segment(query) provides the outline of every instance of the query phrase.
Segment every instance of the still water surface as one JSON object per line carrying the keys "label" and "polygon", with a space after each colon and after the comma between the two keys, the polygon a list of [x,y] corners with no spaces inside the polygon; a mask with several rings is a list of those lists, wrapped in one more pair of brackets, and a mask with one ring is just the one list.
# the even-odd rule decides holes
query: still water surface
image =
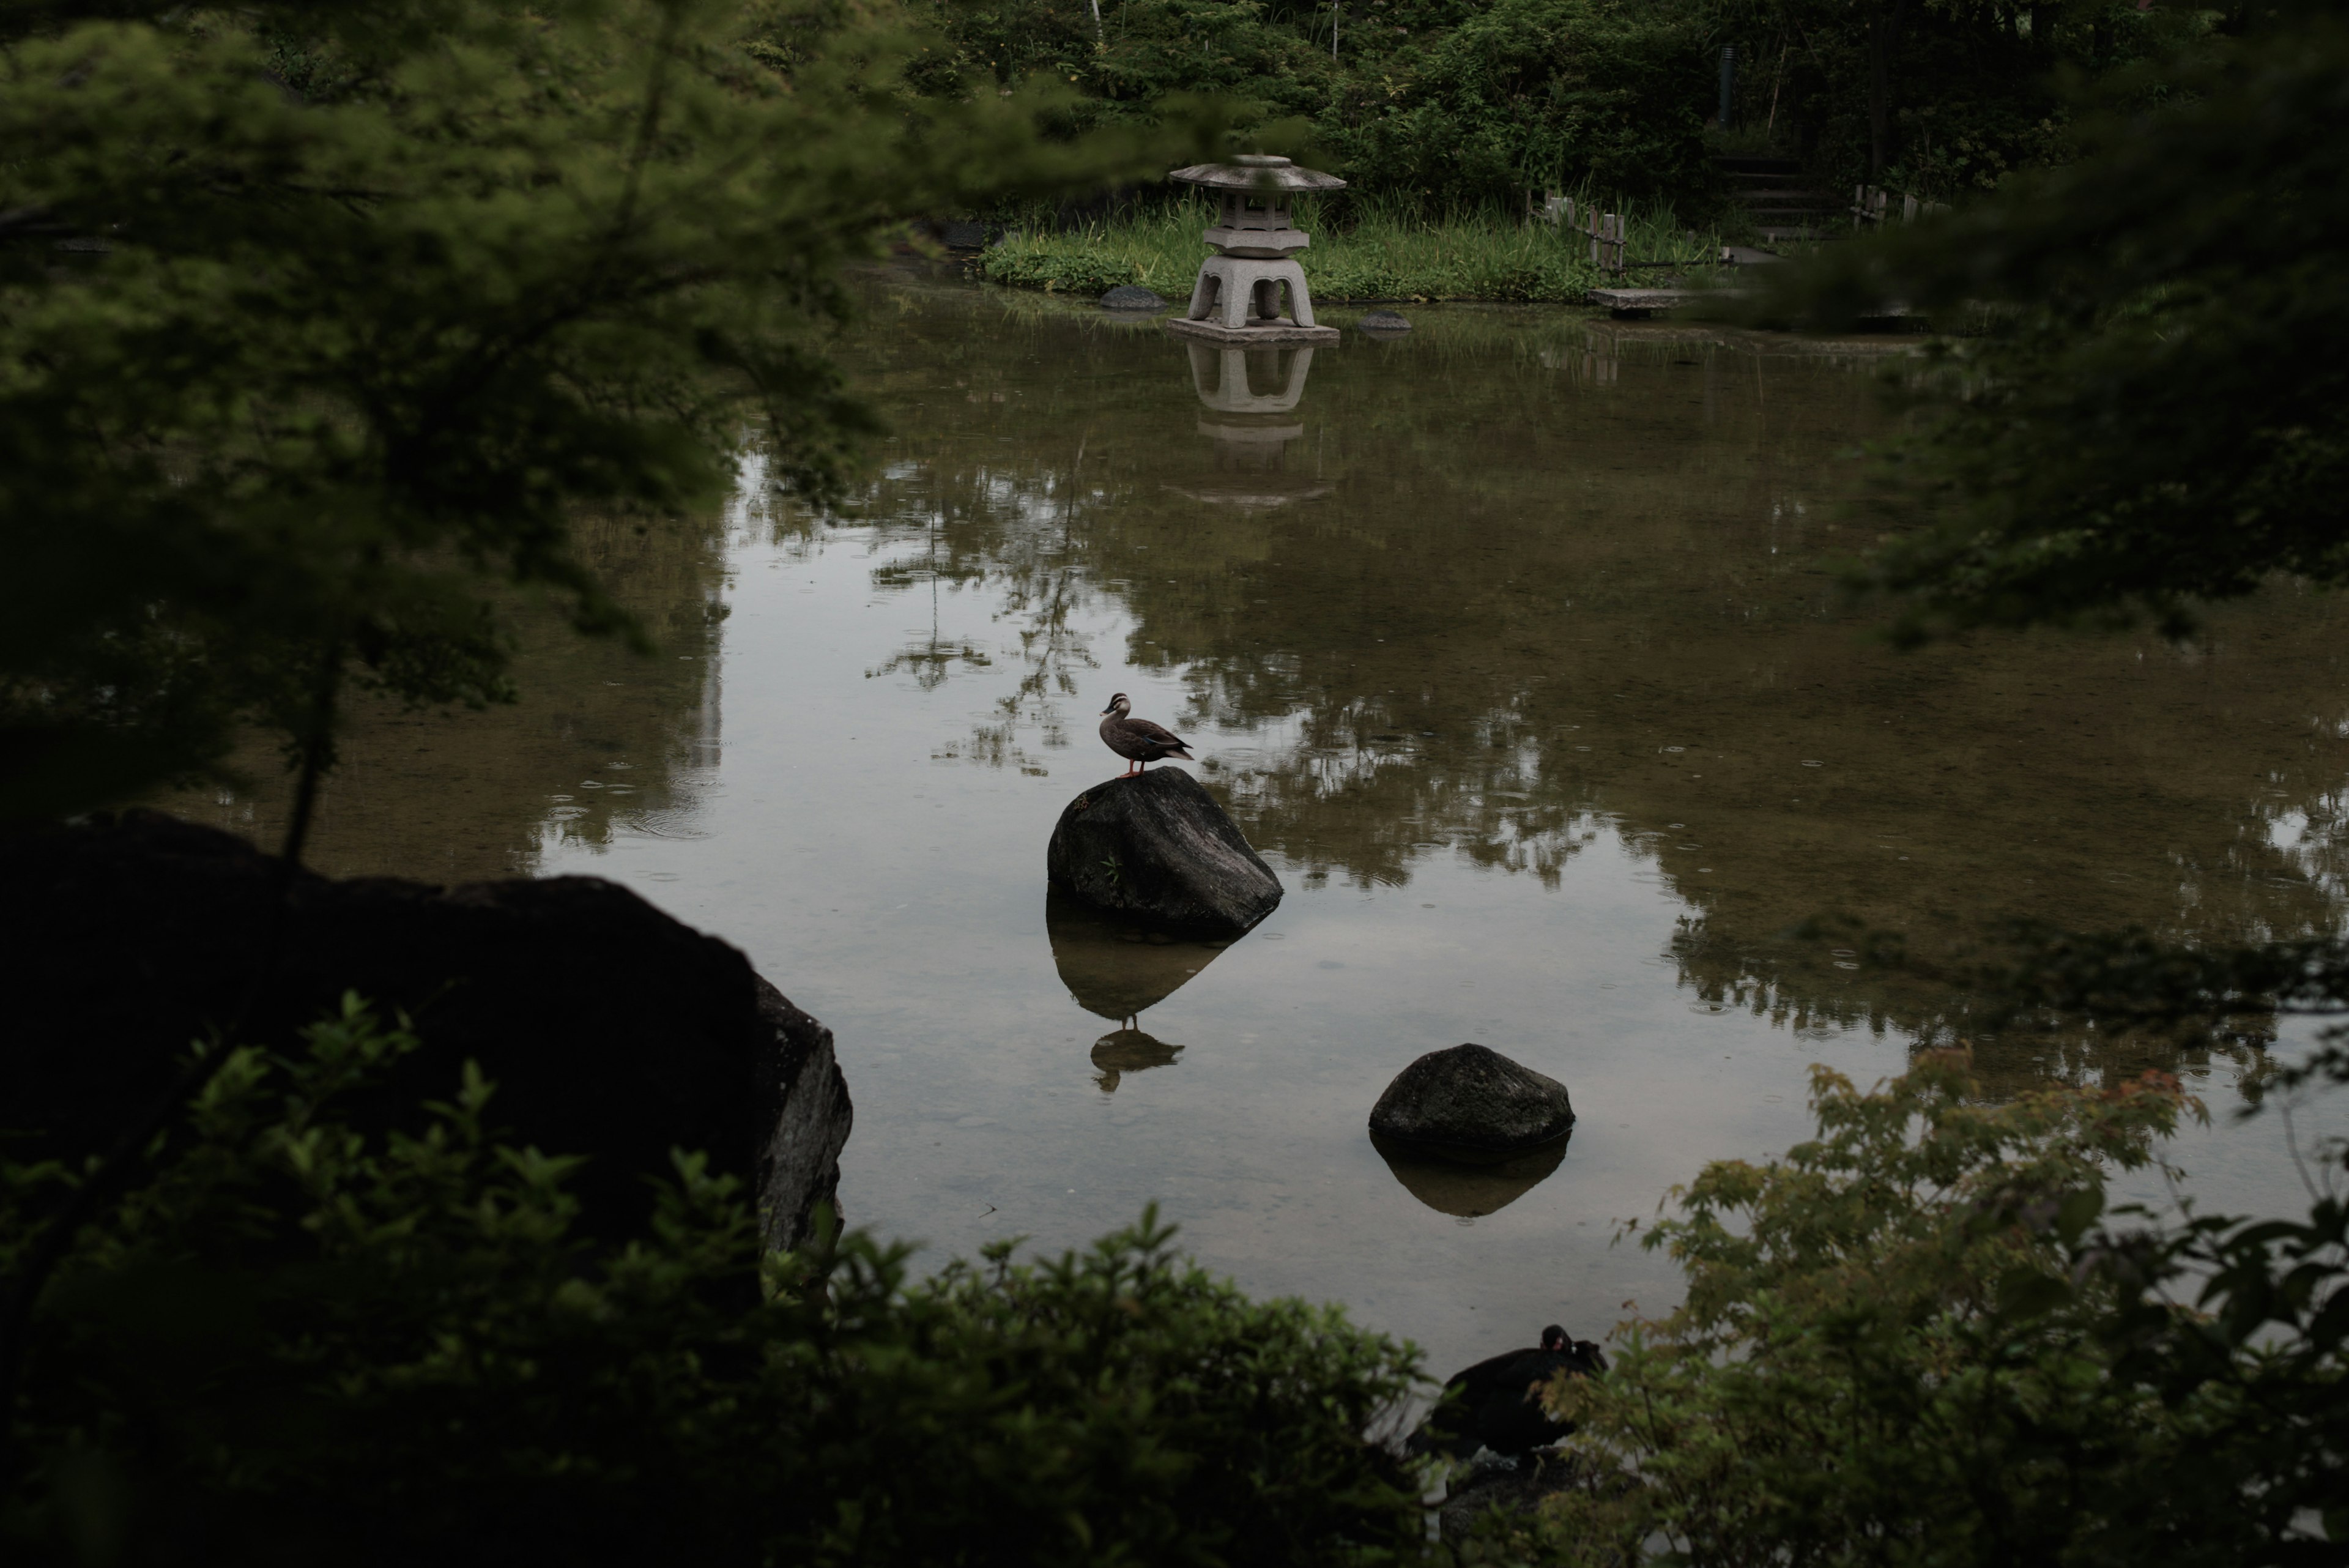
{"label": "still water surface", "polygon": [[[591,531],[590,548],[663,642],[647,661],[526,621],[520,708],[485,715],[368,718],[324,805],[319,867],[450,880],[523,873],[607,876],[730,941],[834,1032],[857,1108],[841,1189],[851,1220],[956,1255],[1005,1234],[1079,1245],[1158,1203],[1198,1257],[1256,1291],[1335,1298],[1452,1366],[1561,1322],[1584,1336],[1675,1298],[1670,1268],[1612,1236],[1710,1157],[1765,1156],[1802,1138],[1813,1063],[1869,1081],[1957,1026],[1952,996],[1788,930],[1821,912],[1908,931],[1913,951],[1952,957],[2002,915],[2218,939],[2333,929],[2341,919],[2349,711],[2342,601],[2282,590],[2220,619],[2209,646],[2185,652],[2143,639],[1994,638],[1902,657],[1872,647],[1833,594],[1832,560],[1869,542],[1838,508],[1855,444],[1884,430],[1875,388],[1885,348],[1605,325],[1552,313],[1432,309],[1409,337],[1248,360],[1071,307],[894,275],[874,277],[848,360],[893,425],[873,478],[829,516],[757,491],[703,532]],[[1048,903],[1043,846],[1066,800],[1120,768],[1092,730],[1114,691],[1193,739],[1198,767],[1290,889],[1276,916],[1230,946],[1134,941]],[[1376,1095],[1415,1055],[1466,1039],[1483,1043],[1568,1083],[1581,1118],[1561,1158],[1476,1178],[1387,1165],[1363,1130]],[[2277,1210],[2304,1200],[2277,1116],[2236,1122],[2245,1064],[2072,1035],[1976,1042],[1992,1091],[2161,1065],[2184,1071],[2215,1113],[2171,1150],[2208,1203]],[[267,833],[276,794],[183,803],[191,814]]]}

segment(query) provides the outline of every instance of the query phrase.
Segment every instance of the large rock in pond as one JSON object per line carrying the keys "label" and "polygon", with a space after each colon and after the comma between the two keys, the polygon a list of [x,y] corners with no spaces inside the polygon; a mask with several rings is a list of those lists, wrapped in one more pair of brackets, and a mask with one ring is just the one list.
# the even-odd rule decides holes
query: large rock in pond
{"label": "large rock in pond", "polygon": [[853,1113],[830,1032],[763,980],[740,952],[667,916],[628,890],[595,877],[564,877],[443,888],[391,878],[336,879],[296,872],[278,961],[260,974],[279,863],[235,836],[147,811],[0,836],[0,949],[9,955],[12,1025],[0,1047],[0,1128],[16,1158],[101,1150],[164,1100],[190,1040],[223,1028],[237,1041],[283,1048],[350,992],[409,1018],[423,1045],[348,1104],[362,1127],[418,1126],[422,1101],[450,1097],[469,1058],[498,1086],[487,1119],[502,1141],[589,1158],[574,1182],[589,1229],[614,1235],[640,1228],[650,1209],[644,1176],[668,1172],[672,1148],[706,1151],[714,1170],[739,1176],[758,1197],[770,1242],[789,1247],[806,1237],[816,1203],[836,1201],[839,1160]]}
{"label": "large rock in pond", "polygon": [[1423,1055],[1396,1076],[1377,1102],[1370,1116],[1370,1129],[1377,1137],[1417,1152],[1473,1164],[1495,1164],[1567,1137],[1576,1118],[1566,1085],[1477,1044],[1465,1044]]}
{"label": "large rock in pond", "polygon": [[1054,830],[1047,856],[1050,886],[1094,907],[1189,932],[1234,936],[1257,925],[1278,906],[1283,892],[1280,883],[1218,804],[1195,778],[1176,768],[1165,767],[1092,785],[1066,806]]}

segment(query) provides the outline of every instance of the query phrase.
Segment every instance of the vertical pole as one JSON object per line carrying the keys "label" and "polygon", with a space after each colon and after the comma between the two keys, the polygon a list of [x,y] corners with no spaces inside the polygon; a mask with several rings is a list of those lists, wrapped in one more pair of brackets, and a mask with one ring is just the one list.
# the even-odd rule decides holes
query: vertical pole
{"label": "vertical pole", "polygon": [[1719,74],[1719,104],[1718,123],[1724,131],[1731,127],[1733,95],[1734,81],[1736,51],[1734,45],[1723,47],[1721,52]]}
{"label": "vertical pole", "polygon": [[1340,15],[1340,0],[1332,0],[1332,59],[1335,63],[1339,57],[1339,26]]}

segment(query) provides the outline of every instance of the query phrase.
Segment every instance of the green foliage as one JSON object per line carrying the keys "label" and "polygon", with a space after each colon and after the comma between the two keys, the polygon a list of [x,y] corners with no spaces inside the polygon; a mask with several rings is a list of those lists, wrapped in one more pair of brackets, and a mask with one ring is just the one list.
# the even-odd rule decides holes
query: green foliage
{"label": "green foliage", "polygon": [[[1433,223],[1407,201],[1350,201],[1342,222],[1300,213],[1314,244],[1299,256],[1317,302],[1460,299],[1578,304],[1606,277],[1588,258],[1588,241],[1495,208],[1456,210]],[[1212,221],[1212,208],[1202,197],[1191,196],[1070,231],[1024,230],[986,251],[978,266],[990,282],[1078,294],[1096,294],[1129,282],[1152,287],[1178,303],[1186,299],[1206,250],[1200,235]],[[1706,261],[1717,253],[1718,234],[1686,231],[1668,204],[1628,203],[1631,259]]]}
{"label": "green foliage", "polygon": [[[2147,1164],[2150,1141],[2193,1105],[2159,1074],[2105,1091],[2053,1088],[1994,1107],[1976,1099],[1961,1055],[1934,1056],[1870,1094],[1816,1069],[1817,1138],[1765,1165],[1715,1161],[1679,1196],[1682,1212],[1649,1232],[1687,1272],[1687,1301],[1668,1317],[1627,1325],[1609,1379],[1561,1382],[1552,1407],[1581,1423],[1569,1447],[1587,1467],[1584,1485],[1556,1503],[1526,1544],[1575,1562],[1632,1558],[1659,1532],[1688,1563],[2242,1563],[2292,1561],[2299,1510],[2338,1507],[2342,1301],[2341,1206],[2327,1199],[2306,1227],[2199,1221],[2179,1235],[2104,1229],[2108,1173]],[[2224,1260],[2200,1293],[2222,1309],[2209,1319],[2170,1303],[2162,1292]]]}
{"label": "green foliage", "polygon": [[1923,431],[1887,453],[1882,500],[1902,521],[1923,520],[1878,556],[1859,582],[1899,597],[1910,640],[1970,627],[2153,619],[2172,635],[2191,629],[2194,602],[2245,596],[2279,570],[2326,585],[2349,580],[2349,541],[2338,499],[2349,476],[2349,370],[2335,349],[2349,317],[2349,210],[2333,195],[2349,177],[2349,25],[2331,12],[2288,16],[2239,39],[2206,43],[2103,89],[2075,165],[2013,181],[1996,197],[1942,220],[1824,257],[1778,306],[1831,319],[1901,299],[1950,317],[1985,304],[1995,310],[1986,336],[1941,347],[1921,379]]}
{"label": "green foliage", "polygon": [[0,816],[78,809],[215,763],[238,722],[273,726],[314,764],[330,761],[334,695],[347,680],[414,704],[481,704],[504,698],[508,639],[488,589],[502,581],[556,594],[583,631],[636,634],[571,546],[571,522],[587,508],[658,521],[707,505],[730,483],[744,444],[759,441],[789,480],[822,491],[870,421],[823,353],[846,308],[833,275],[905,215],[1162,167],[1177,144],[1133,133],[1072,145],[1041,140],[1052,106],[1043,95],[915,100],[902,84],[909,45],[889,17],[789,16],[709,0],[409,0],[380,6],[282,6],[260,28],[189,7],[21,33],[0,53]]}
{"label": "green foliage", "polygon": [[[1367,1440],[1415,1383],[1413,1353],[1303,1302],[1254,1302],[1177,1259],[1153,1217],[1081,1253],[1015,1266],[1009,1243],[914,1284],[905,1251],[853,1234],[796,1255],[761,1258],[750,1207],[697,1156],[678,1155],[646,1234],[616,1247],[578,1235],[565,1182],[577,1161],[496,1146],[488,1131],[492,1093],[475,1070],[409,1133],[366,1137],[337,1119],[336,1098],[415,1044],[352,1000],[287,1060],[236,1050],[130,1195],[86,1231],[42,1300],[16,1432],[23,1472],[7,1477],[0,1528],[9,1562],[451,1562],[1371,1563],[1417,1556],[1423,1516],[1400,1469]],[[0,1260],[13,1275],[46,1209],[81,1178],[55,1167],[7,1168]]]}
{"label": "green foliage", "polygon": [[2183,8],[2139,9],[2129,0],[2077,0],[2062,5],[1987,0],[1713,0],[1706,7],[1713,38],[1739,50],[1732,141],[1795,151],[1816,176],[1846,192],[1863,180],[1945,202],[1992,189],[2010,171],[2060,163],[2071,156],[2064,78],[2097,77],[2208,28],[2211,13]]}
{"label": "green foliage", "polygon": [[1670,9],[1621,4],[1617,0],[1495,0],[1416,49],[1402,71],[1352,83],[1340,108],[1316,121],[1316,130],[1346,170],[1376,190],[1401,189],[1446,202],[1507,198],[1529,187],[1595,186],[1643,197],[1669,192],[1686,201],[1712,194],[1702,130],[1712,77],[1696,33]]}
{"label": "green foliage", "polygon": [[1112,0],[1096,35],[1088,7],[1070,0],[1007,0],[998,5],[938,4],[935,13],[943,42],[917,78],[926,90],[962,94],[982,81],[1007,85],[1036,72],[1084,95],[1068,112],[1071,126],[1149,121],[1176,95],[1217,94],[1248,144],[1308,156],[1349,176],[1366,194],[1435,211],[1499,201],[1520,205],[1526,186],[1599,185],[1637,195],[1709,193],[1702,131],[1712,77],[1697,36],[1679,8],[1631,5],[1626,0],[1501,0],[1489,7],[1439,0],[1375,0],[1340,23],[1339,51],[1330,55],[1328,6],[1272,7],[1257,0]]}

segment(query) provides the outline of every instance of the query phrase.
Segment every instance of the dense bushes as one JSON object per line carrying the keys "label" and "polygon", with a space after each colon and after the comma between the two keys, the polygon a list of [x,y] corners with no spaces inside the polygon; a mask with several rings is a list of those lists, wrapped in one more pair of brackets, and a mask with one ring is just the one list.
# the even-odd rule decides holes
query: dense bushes
{"label": "dense bushes", "polygon": [[[336,1098],[414,1044],[351,1002],[289,1061],[234,1052],[128,1195],[87,1228],[41,1296],[0,1487],[0,1537],[12,1562],[472,1562],[1379,1563],[1427,1558],[1415,1482],[1384,1442],[1418,1370],[1409,1350],[1300,1302],[1255,1303],[1172,1257],[1154,1220],[1054,1262],[1014,1267],[1008,1247],[910,1284],[904,1252],[854,1236],[761,1261],[752,1219],[730,1187],[680,1155],[641,1238],[616,1247],[577,1234],[565,1159],[496,1147],[485,1131],[492,1095],[473,1074],[409,1135],[367,1138],[336,1119]],[[2159,1221],[2106,1203],[2111,1173],[2144,1166],[2189,1101],[2159,1074],[2103,1090],[2051,1087],[1999,1106],[1982,1102],[1958,1054],[1940,1054],[1871,1092],[1817,1073],[1818,1137],[1776,1161],[1710,1164],[1651,1236],[1684,1266],[1685,1303],[1619,1331],[1611,1376],[1553,1386],[1578,1482],[1537,1517],[1490,1521],[1464,1561],[1619,1564],[1662,1542],[1688,1563],[2221,1564],[2334,1561],[2348,1524],[2344,1204],[2323,1197],[2304,1222]],[[7,1166],[0,1262],[14,1281],[74,1174]]]}
{"label": "dense bushes", "polygon": [[1709,40],[1735,47],[1741,58],[1732,120],[1743,138],[1797,152],[1815,172],[1843,186],[1865,180],[1947,201],[1991,188],[2009,171],[2064,161],[2069,155],[2066,78],[2096,78],[2208,28],[2218,13],[2185,7],[2142,8],[2132,0],[2078,0],[2064,5],[1968,0],[1926,5],[1909,0],[1713,0]]}
{"label": "dense bushes", "polygon": [[[9,1562],[686,1563],[1359,1563],[1416,1552],[1421,1516],[1398,1469],[1365,1439],[1413,1384],[1411,1352],[1302,1302],[1254,1303],[1169,1254],[1169,1231],[1150,1220],[1081,1255],[1016,1268],[1005,1250],[911,1285],[903,1252],[855,1237],[761,1266],[754,1219],[732,1187],[682,1156],[643,1237],[616,1249],[578,1235],[564,1180],[577,1162],[492,1144],[490,1087],[471,1075],[409,1136],[367,1139],[337,1121],[336,1097],[414,1044],[353,1005],[290,1061],[239,1050],[206,1088],[183,1133],[125,1200],[86,1231],[43,1298],[16,1417],[0,1532]],[[8,1168],[0,1260],[14,1279],[42,1215],[75,1179],[52,1168]]]}
{"label": "dense bushes", "polygon": [[1709,190],[1702,129],[1713,90],[1701,31],[1681,10],[1614,0],[1499,0],[1489,6],[1452,0],[1371,0],[1341,20],[1333,57],[1328,6],[1276,11],[1258,0],[1111,0],[1097,35],[1087,6],[1066,0],[1010,0],[974,6],[947,2],[934,8],[943,47],[917,77],[930,91],[964,91],[1046,74],[1078,95],[1066,112],[1071,127],[1149,118],[1169,95],[1212,93],[1235,100],[1238,128],[1255,141],[1310,154],[1347,175],[1367,195],[1407,196],[1436,208],[1520,200],[1526,186],[1598,184],[1611,195]]}
{"label": "dense bushes", "polygon": [[1682,1194],[1681,1212],[1651,1233],[1685,1268],[1687,1301],[1668,1317],[1629,1326],[1609,1380],[1558,1385],[1554,1407],[1583,1424],[1570,1442],[1585,1481],[1519,1542],[1525,1552],[1578,1562],[1622,1561],[1660,1538],[1690,1564],[2210,1564],[2338,1562],[2349,1516],[2343,1481],[2344,1210],[2338,1198],[2322,1198],[2304,1223],[2196,1219],[2171,1230],[2141,1210],[2106,1209],[2110,1173],[2143,1166],[2189,1101],[2160,1074],[2101,1091],[2053,1087],[1997,1106],[1982,1104],[1958,1054],[1944,1054],[1871,1094],[1815,1069],[1819,1137],[1769,1163],[1714,1162]]}
{"label": "dense bushes", "polygon": [[1587,182],[1609,193],[1702,192],[1711,183],[1702,135],[1711,77],[1693,30],[1653,7],[1633,7],[1606,0],[1495,0],[1415,51],[1405,76],[1371,96],[1360,93],[1316,120],[1316,130],[1345,166],[1374,187],[1397,187],[1432,196],[1504,196],[1528,186],[1574,187]]}

